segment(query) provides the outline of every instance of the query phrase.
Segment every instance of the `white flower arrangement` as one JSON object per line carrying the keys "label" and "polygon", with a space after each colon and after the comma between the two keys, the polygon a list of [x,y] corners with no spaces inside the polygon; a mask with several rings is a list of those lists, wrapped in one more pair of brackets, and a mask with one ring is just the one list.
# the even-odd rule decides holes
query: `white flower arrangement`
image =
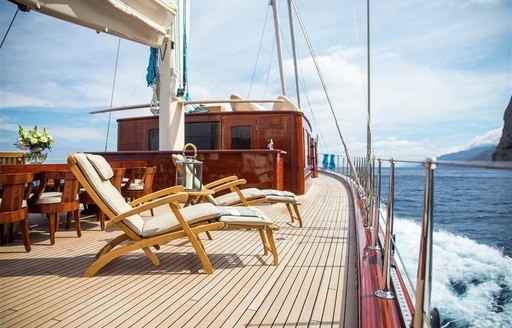
{"label": "white flower arrangement", "polygon": [[47,131],[44,127],[42,132],[38,130],[37,125],[33,129],[26,131],[20,124],[19,129],[19,137],[15,145],[20,149],[25,150],[37,150],[41,151],[42,150],[47,149],[51,150],[51,145],[54,141]]}

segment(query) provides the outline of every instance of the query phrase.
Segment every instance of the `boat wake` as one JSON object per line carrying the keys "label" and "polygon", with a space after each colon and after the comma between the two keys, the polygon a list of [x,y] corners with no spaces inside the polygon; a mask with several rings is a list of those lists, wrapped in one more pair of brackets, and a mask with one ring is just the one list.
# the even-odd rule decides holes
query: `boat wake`
{"label": "boat wake", "polygon": [[[432,307],[436,307],[440,313],[443,327],[512,327],[512,258],[503,255],[503,251],[445,231],[435,231],[433,239],[433,270]],[[414,221],[402,219],[395,219],[394,227],[399,251],[411,280],[416,284],[417,259],[419,247],[419,238],[421,226]]]}

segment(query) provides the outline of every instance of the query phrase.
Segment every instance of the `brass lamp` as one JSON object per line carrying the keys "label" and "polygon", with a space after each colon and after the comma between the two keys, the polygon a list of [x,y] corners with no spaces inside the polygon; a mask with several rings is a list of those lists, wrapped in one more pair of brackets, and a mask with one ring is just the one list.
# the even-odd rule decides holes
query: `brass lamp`
{"label": "brass lamp", "polygon": [[[182,185],[186,191],[202,190],[202,180],[203,162],[196,160],[197,154],[197,149],[195,145],[191,143],[187,143],[184,147],[183,152],[183,159],[176,162],[176,185]],[[188,147],[191,147],[194,151],[194,156],[186,156],[186,152],[185,152]]]}

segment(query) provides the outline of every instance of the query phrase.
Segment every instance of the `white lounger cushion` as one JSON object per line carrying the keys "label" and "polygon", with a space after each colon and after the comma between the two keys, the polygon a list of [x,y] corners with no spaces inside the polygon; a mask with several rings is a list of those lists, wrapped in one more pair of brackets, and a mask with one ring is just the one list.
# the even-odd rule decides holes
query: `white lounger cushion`
{"label": "white lounger cushion", "polygon": [[[189,225],[209,220],[214,220],[218,219],[228,225],[266,226],[274,223],[258,209],[250,207],[217,207],[210,203],[202,203],[196,205],[180,209],[182,215]],[[143,237],[149,237],[181,229],[180,225],[173,213],[166,212],[157,216],[146,219],[144,226]]]}
{"label": "white lounger cushion", "polygon": [[253,207],[240,207],[242,206],[224,207],[218,206],[217,209],[220,210],[220,221],[225,223],[229,228],[229,225],[238,225],[261,226],[266,226],[274,223],[258,209]]}
{"label": "white lounger cushion", "polygon": [[[75,155],[78,165],[99,196],[114,214],[118,215],[132,209],[119,192],[111,183],[109,179],[102,178],[100,171],[104,173],[109,171],[106,166],[111,167],[102,156],[82,153],[76,153]],[[136,214],[122,221],[138,235],[142,236],[143,232],[144,221],[140,215]]]}
{"label": "white lounger cushion", "polygon": [[[166,212],[159,215],[146,219],[143,228],[143,237],[149,237],[181,229],[181,226],[175,216],[172,212]],[[197,205],[180,209],[180,212],[189,225],[209,220],[216,219],[220,216],[220,212],[213,204],[207,203],[203,203]]]}
{"label": "white lounger cushion", "polygon": [[[298,201],[297,196],[293,193],[288,191],[284,191],[269,189],[265,189],[261,190],[257,188],[248,188],[246,189],[242,189],[240,190],[244,196],[248,201],[259,199],[266,199],[271,202],[290,203],[294,203]],[[232,192],[215,198],[208,198],[209,201],[214,204],[220,206],[229,206],[239,204],[242,202],[236,192]]]}
{"label": "white lounger cushion", "polygon": [[284,191],[269,189],[263,189],[265,190],[260,190],[265,194],[267,199],[271,202],[285,202],[293,203],[298,201],[297,196],[293,193],[288,191]]}
{"label": "white lounger cushion", "polygon": [[[217,197],[215,199],[216,205],[221,206],[229,206],[241,203],[239,195],[235,192],[231,192],[231,193]],[[256,199],[265,198],[266,194],[259,189],[255,188],[249,188],[245,189],[240,189],[245,198],[249,201]]]}

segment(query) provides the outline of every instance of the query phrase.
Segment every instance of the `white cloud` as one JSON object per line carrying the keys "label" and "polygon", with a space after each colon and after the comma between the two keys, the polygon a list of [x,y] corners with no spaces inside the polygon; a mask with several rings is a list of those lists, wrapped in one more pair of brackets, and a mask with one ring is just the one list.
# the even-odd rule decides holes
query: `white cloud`
{"label": "white cloud", "polygon": [[492,130],[488,131],[483,135],[476,136],[470,143],[469,147],[467,148],[470,148],[487,145],[496,145],[498,144],[502,134],[502,128],[497,128]]}

